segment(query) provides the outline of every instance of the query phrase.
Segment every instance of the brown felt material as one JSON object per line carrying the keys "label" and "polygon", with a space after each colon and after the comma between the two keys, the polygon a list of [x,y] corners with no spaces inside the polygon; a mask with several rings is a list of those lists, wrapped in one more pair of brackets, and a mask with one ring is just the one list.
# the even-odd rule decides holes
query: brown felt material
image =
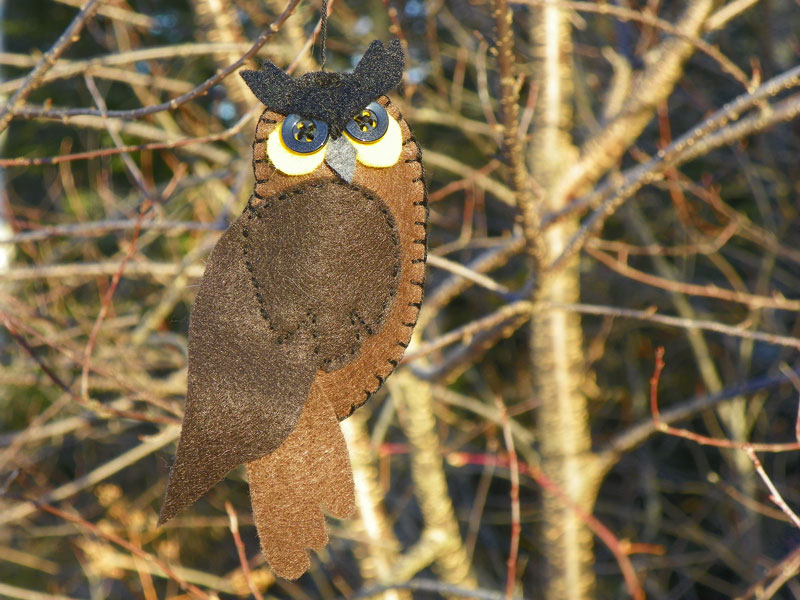
{"label": "brown felt material", "polygon": [[[397,163],[392,167],[381,169],[357,165],[353,182],[372,191],[385,202],[395,220],[401,251],[401,267],[397,295],[392,309],[380,334],[366,340],[357,359],[339,370],[331,372],[318,372],[316,380],[323,385],[338,417],[344,419],[376,392],[398,364],[409,342],[421,306],[425,268],[427,232],[427,199],[420,149],[406,121],[387,97],[380,97],[379,101],[399,123],[403,138],[403,150]],[[323,163],[314,172],[300,176],[288,176],[275,169],[266,155],[266,138],[284,117],[268,109],[260,117],[253,146],[253,164],[256,181],[254,203],[268,193],[292,187],[298,180],[311,181],[337,178],[332,170]]]}
{"label": "brown felt material", "polygon": [[288,579],[296,579],[306,571],[310,564],[306,549],[321,550],[329,541],[321,507],[337,518],[348,518],[355,510],[354,488],[348,453],[337,418],[319,386],[315,385],[312,389],[301,417],[295,429],[278,450],[246,465],[254,517],[264,555],[275,574]]}
{"label": "brown felt material", "polygon": [[242,216],[225,232],[212,253],[194,305],[190,324],[189,383],[182,434],[160,518],[162,523],[197,499],[234,467],[260,457],[278,448],[294,427],[317,370],[334,370],[354,360],[366,338],[379,332],[391,310],[399,279],[400,252],[394,219],[381,201],[365,188],[336,180],[301,183],[246,209]]}
{"label": "brown felt material", "polygon": [[[254,514],[264,553],[277,574],[296,579],[310,566],[306,549],[321,549],[328,541],[320,505],[336,516],[347,517],[354,508],[352,475],[338,422],[364,403],[382,384],[398,364],[410,339],[421,306],[426,254],[427,203],[420,148],[397,108],[384,95],[377,99],[400,125],[403,145],[400,158],[392,168],[373,168],[357,163],[350,184],[323,162],[312,173],[293,177],[276,170],[267,155],[267,137],[285,118],[279,106],[268,106],[259,119],[253,145],[254,193],[246,209],[222,236],[211,255],[192,310],[189,335],[189,380],[184,424],[160,517],[162,523],[194,502],[234,467],[246,462]],[[366,88],[388,90],[399,81],[397,63],[403,56],[396,43],[387,48],[373,44],[353,76]],[[278,95],[289,109],[297,82],[267,67],[265,77],[245,76],[260,98]],[[337,86],[335,74],[309,74],[303,83]],[[376,71],[382,60],[388,63],[382,73]],[[377,98],[365,95],[364,106]]]}

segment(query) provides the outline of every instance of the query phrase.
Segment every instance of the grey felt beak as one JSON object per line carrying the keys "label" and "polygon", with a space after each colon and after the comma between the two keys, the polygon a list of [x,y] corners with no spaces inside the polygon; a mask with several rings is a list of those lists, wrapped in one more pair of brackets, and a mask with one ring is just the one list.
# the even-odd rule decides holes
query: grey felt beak
{"label": "grey felt beak", "polygon": [[340,135],[337,139],[328,142],[326,151],[325,160],[328,166],[342,178],[346,183],[351,183],[353,178],[356,164],[356,151],[353,145],[348,141],[344,135]]}

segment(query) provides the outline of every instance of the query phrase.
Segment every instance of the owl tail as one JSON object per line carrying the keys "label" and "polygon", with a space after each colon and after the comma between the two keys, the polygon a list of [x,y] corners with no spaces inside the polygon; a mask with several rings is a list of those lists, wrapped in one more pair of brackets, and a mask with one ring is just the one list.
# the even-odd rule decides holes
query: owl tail
{"label": "owl tail", "polygon": [[348,452],[339,424],[333,409],[322,393],[319,385],[315,384],[312,388],[296,428],[277,450],[246,465],[254,517],[264,556],[276,574],[287,579],[298,579],[311,565],[306,549],[320,550],[329,542],[321,504],[332,517],[343,518],[351,516],[355,509],[354,487]]}

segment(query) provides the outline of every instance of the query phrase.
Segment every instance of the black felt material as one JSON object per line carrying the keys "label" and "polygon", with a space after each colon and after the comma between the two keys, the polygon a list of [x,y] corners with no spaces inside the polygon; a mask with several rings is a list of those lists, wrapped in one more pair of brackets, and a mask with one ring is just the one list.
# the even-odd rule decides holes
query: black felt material
{"label": "black felt material", "polygon": [[399,40],[395,39],[387,47],[377,40],[373,41],[352,73],[313,72],[305,74],[296,80],[292,80],[288,75],[269,61],[265,62],[261,71],[246,70],[239,72],[247,84],[264,105],[282,115],[297,114],[303,117],[325,121],[330,126],[332,137],[338,137],[349,120],[364,107],[400,84],[404,65],[404,55]]}
{"label": "black felt material", "polygon": [[396,224],[387,206],[368,189],[338,180],[307,182],[251,204],[221,237],[211,255],[192,311],[189,335],[189,376],[185,419],[160,518],[161,524],[194,502],[237,465],[258,459],[277,449],[296,426],[317,370],[333,371],[356,359],[365,340],[379,332],[391,312],[399,283],[401,249]]}

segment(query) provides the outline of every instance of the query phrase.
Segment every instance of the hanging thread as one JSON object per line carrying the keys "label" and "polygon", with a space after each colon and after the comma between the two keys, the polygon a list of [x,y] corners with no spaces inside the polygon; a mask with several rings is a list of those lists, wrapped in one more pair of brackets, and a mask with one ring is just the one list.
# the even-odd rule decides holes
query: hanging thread
{"label": "hanging thread", "polygon": [[320,29],[321,53],[321,66],[320,70],[324,70],[326,61],[326,52],[327,30],[328,4],[328,0],[322,0],[321,8]]}

